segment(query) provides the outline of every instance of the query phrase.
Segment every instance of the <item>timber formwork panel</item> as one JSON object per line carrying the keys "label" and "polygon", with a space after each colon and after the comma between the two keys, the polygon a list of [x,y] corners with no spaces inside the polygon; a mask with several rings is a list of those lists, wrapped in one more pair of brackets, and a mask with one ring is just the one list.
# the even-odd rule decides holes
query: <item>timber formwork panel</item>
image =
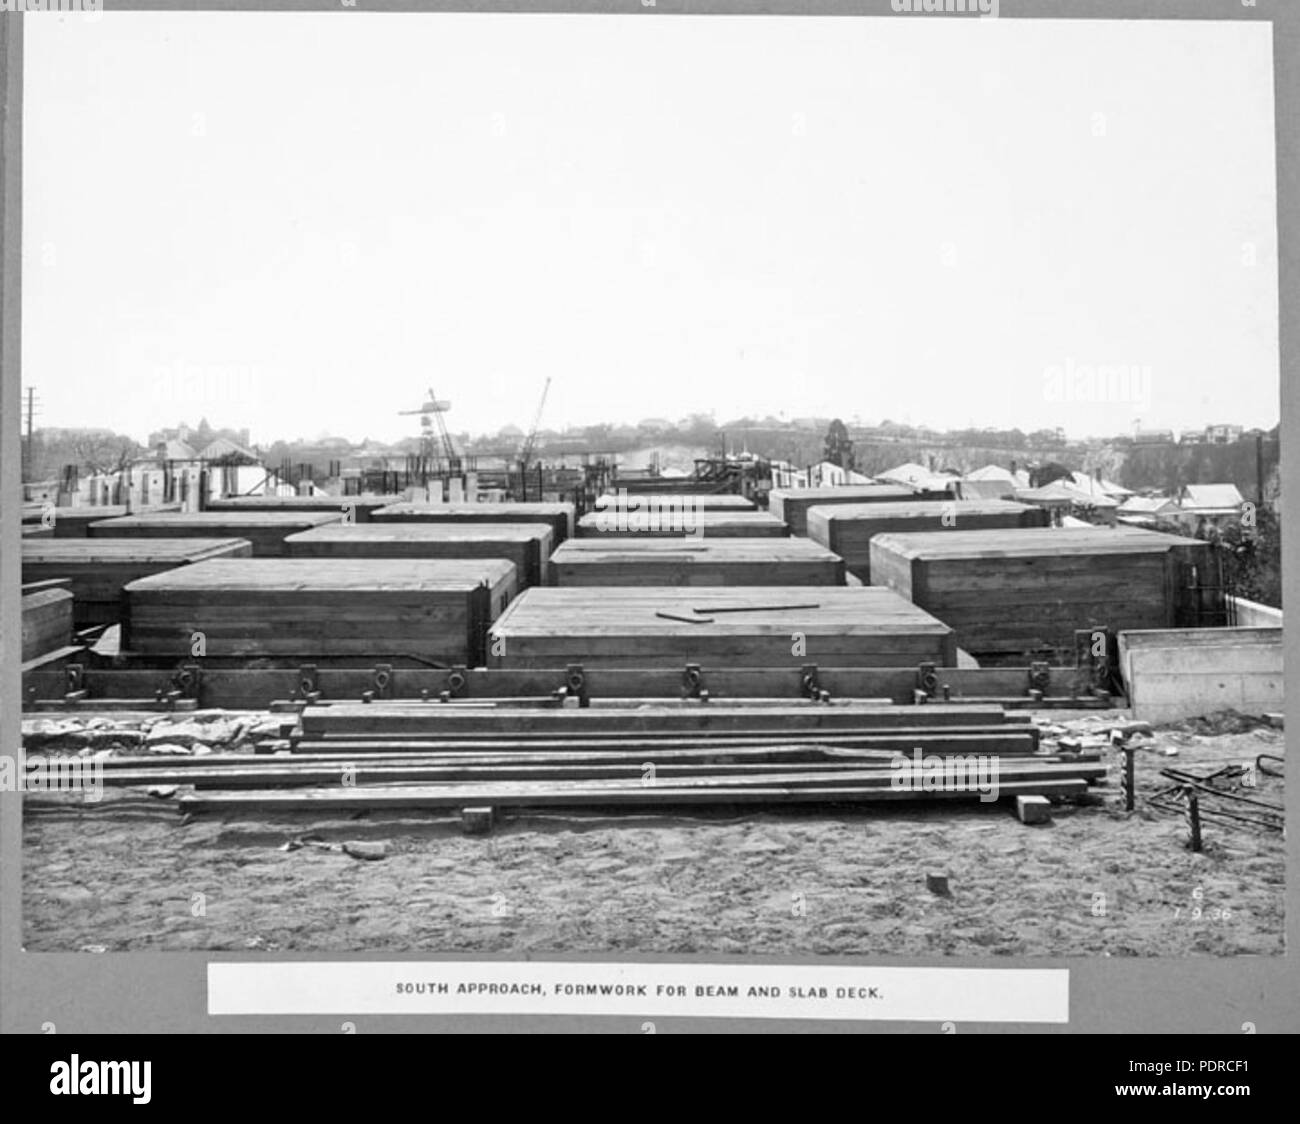
{"label": "timber formwork panel", "polygon": [[516,567],[520,588],[547,583],[553,531],[546,523],[371,523],[364,524],[339,524],[321,527],[289,536],[285,541],[289,557],[341,558],[506,559]]}
{"label": "timber formwork panel", "polygon": [[73,625],[73,594],[66,589],[49,588],[25,594],[21,597],[21,660],[25,662],[67,647],[71,641]]}
{"label": "timber formwork panel", "polygon": [[212,511],[236,512],[253,511],[331,512],[340,513],[345,521],[367,524],[373,511],[402,501],[401,495],[379,495],[367,494],[348,496],[339,496],[314,494],[305,496],[283,496],[269,495],[220,497],[208,500],[206,509]]}
{"label": "timber formwork panel", "polygon": [[551,584],[559,586],[844,586],[845,566],[839,556],[807,540],[794,538],[766,539],[722,538],[688,542],[660,537],[630,535],[625,537],[602,536],[576,539],[563,544],[551,558]]}
{"label": "timber formwork panel", "polygon": [[703,511],[679,504],[660,508],[610,509],[587,514],[578,521],[578,537],[643,535],[676,538],[783,538],[790,532],[784,522],[768,512]]}
{"label": "timber formwork panel", "polygon": [[1193,559],[1210,560],[1210,544],[1135,528],[1085,528],[950,531],[876,535],[870,542],[872,580],[899,593],[955,629],[959,646],[975,654],[1074,655],[1074,631],[1105,628],[1111,630],[1175,627],[1178,614],[1177,575]]}
{"label": "timber formwork panel", "polygon": [[180,504],[169,504],[138,507],[132,511],[125,505],[99,505],[68,507],[54,507],[53,512],[53,535],[57,538],[84,538],[88,536],[90,526],[97,522],[132,515],[158,515],[181,512]]}
{"label": "timber formwork panel", "polygon": [[117,539],[96,537],[59,539],[55,538],[25,540],[22,544],[22,572],[25,583],[66,578],[74,598],[73,619],[77,628],[116,623],[123,618],[124,587],[131,582],[153,574],[215,558],[250,558],[253,548],[247,540],[236,538]]}
{"label": "timber formwork panel", "polygon": [[1008,501],[913,500],[909,501],[814,506],[805,511],[808,538],[841,556],[849,573],[866,583],[871,583],[870,542],[875,535],[894,532],[908,533],[947,530],[1009,529],[1048,526],[1048,513],[1040,508]]}
{"label": "timber formwork panel", "polygon": [[[208,561],[146,578],[127,585],[127,620],[123,627],[123,648],[133,654],[188,659],[194,657],[363,658],[411,656],[446,664],[481,664],[485,630],[516,594],[517,580],[514,565],[505,560],[325,559],[260,559]],[[202,652],[194,652],[195,636],[202,635]]]}
{"label": "timber formwork panel", "polygon": [[156,515],[134,515],[92,523],[87,530],[91,538],[240,538],[250,542],[254,558],[282,557],[285,553],[284,540],[290,535],[342,520],[342,511],[327,512],[229,511],[180,512]]}
{"label": "timber formwork panel", "polygon": [[768,495],[768,511],[786,523],[793,535],[807,536],[807,511],[817,505],[899,502],[917,499],[913,489],[900,485],[884,484],[870,484],[798,489],[774,489]]}
{"label": "timber formwork panel", "polygon": [[489,667],[522,668],[578,664],[594,667],[681,667],[689,663],[727,667],[785,667],[811,665],[866,667],[916,666],[925,661],[948,667],[956,663],[952,630],[892,591],[870,587],[765,586],[761,587],[606,587],[595,597],[590,589],[557,587],[528,589],[497,622],[489,635]]}
{"label": "timber formwork panel", "polygon": [[425,504],[410,502],[401,502],[377,509],[371,513],[371,521],[378,523],[501,523],[540,522],[550,526],[552,533],[552,548],[574,535],[575,510],[573,503],[555,502],[456,503]]}

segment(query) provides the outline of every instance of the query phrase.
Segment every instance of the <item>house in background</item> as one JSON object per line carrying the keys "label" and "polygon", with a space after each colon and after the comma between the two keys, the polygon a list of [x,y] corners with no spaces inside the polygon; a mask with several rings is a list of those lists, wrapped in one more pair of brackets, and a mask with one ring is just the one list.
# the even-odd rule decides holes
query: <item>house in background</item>
{"label": "house in background", "polygon": [[1029,474],[1026,470],[1018,468],[1013,460],[1009,469],[998,465],[989,464],[963,474],[963,480],[978,481],[997,481],[1013,483],[1016,487],[1026,488],[1030,486]]}
{"label": "house in background", "polygon": [[1084,472],[1074,472],[1065,481],[1076,489],[1089,495],[1098,495],[1121,501],[1135,494],[1131,490],[1099,476],[1092,476]]}
{"label": "house in background", "polygon": [[964,476],[957,484],[959,498],[965,500],[1007,500],[1014,499],[1017,488],[1016,483],[1009,478],[1005,480],[993,479],[974,480]]}
{"label": "house in background", "polygon": [[1238,521],[1242,518],[1245,501],[1235,484],[1204,484],[1186,485],[1179,491],[1177,520],[1192,533],[1202,526],[1221,526]]}
{"label": "house in background", "polygon": [[815,486],[821,487],[866,484],[873,483],[871,478],[855,471],[849,470],[828,461],[823,461],[814,467],[813,471],[816,482]]}
{"label": "house in background", "polygon": [[1210,444],[1230,444],[1240,440],[1243,434],[1243,427],[1239,425],[1225,424],[1206,426],[1205,439]]}
{"label": "house in background", "polygon": [[1176,501],[1168,496],[1131,496],[1121,504],[1118,510],[1118,520],[1122,523],[1138,526],[1147,526],[1164,521],[1173,521],[1180,509]]}
{"label": "house in background", "polygon": [[919,464],[909,462],[877,475],[874,480],[882,483],[897,484],[912,488],[918,494],[942,498],[955,494],[961,478],[954,474],[937,473]]}
{"label": "house in background", "polygon": [[1113,526],[1117,520],[1119,501],[1099,492],[1086,492],[1076,487],[1064,478],[1036,488],[1016,490],[1014,497],[1016,501],[1046,508],[1054,525],[1061,526],[1067,515],[1091,524]]}

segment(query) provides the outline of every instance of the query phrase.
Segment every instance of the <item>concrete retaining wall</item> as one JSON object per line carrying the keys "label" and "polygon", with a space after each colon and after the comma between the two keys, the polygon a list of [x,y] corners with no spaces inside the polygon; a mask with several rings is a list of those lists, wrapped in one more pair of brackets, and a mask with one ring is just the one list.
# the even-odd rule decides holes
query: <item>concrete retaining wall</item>
{"label": "concrete retaining wall", "polygon": [[1283,627],[1283,610],[1242,598],[1230,596],[1226,599],[1235,610],[1237,627]]}
{"label": "concrete retaining wall", "polygon": [[1205,715],[1226,708],[1253,715],[1283,710],[1283,652],[1281,627],[1238,627],[1230,628],[1183,629],[1123,631],[1119,635],[1120,668],[1136,719],[1161,722]]}

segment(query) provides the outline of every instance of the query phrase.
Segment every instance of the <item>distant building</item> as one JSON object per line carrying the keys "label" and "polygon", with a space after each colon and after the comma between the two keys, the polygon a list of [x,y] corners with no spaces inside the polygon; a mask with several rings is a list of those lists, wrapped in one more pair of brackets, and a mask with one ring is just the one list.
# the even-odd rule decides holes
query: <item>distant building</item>
{"label": "distant building", "polygon": [[1231,444],[1241,439],[1243,432],[1243,427],[1239,425],[1222,424],[1208,426],[1205,431],[1205,441],[1212,444]]}
{"label": "distant building", "polygon": [[986,479],[973,479],[968,476],[961,479],[958,486],[961,500],[990,500],[1013,499],[1017,488],[1016,482],[1009,478],[1005,480],[996,478]]}
{"label": "distant building", "polygon": [[884,483],[901,484],[910,487],[917,492],[949,493],[955,491],[960,479],[957,475],[936,473],[920,464],[909,462],[880,474],[874,479]]}
{"label": "distant building", "polygon": [[855,471],[845,469],[840,466],[828,461],[823,461],[815,467],[813,471],[816,482],[813,486],[838,486],[864,484],[873,483],[871,478]]}
{"label": "distant building", "polygon": [[1139,445],[1168,444],[1174,443],[1174,432],[1169,429],[1138,429],[1134,436],[1134,444]]}
{"label": "distant building", "polygon": [[1083,472],[1073,472],[1068,479],[1069,483],[1079,490],[1088,494],[1098,494],[1121,500],[1133,495],[1132,491],[1104,478],[1091,476]]}
{"label": "distant building", "polygon": [[1131,496],[1118,508],[1118,518],[1120,522],[1133,525],[1148,525],[1167,520],[1175,520],[1180,510],[1178,503],[1173,498],[1166,496]]}
{"label": "distant building", "polygon": [[1037,488],[1016,490],[1014,497],[1016,501],[1046,508],[1052,516],[1053,523],[1060,526],[1064,517],[1070,515],[1093,524],[1115,525],[1120,504],[1117,500],[1100,492],[1087,492],[1076,487],[1067,479],[1063,478]]}
{"label": "distant building", "polygon": [[1241,518],[1245,501],[1235,484],[1200,484],[1183,486],[1179,494],[1179,508],[1176,519],[1192,530],[1202,525],[1220,526]]}

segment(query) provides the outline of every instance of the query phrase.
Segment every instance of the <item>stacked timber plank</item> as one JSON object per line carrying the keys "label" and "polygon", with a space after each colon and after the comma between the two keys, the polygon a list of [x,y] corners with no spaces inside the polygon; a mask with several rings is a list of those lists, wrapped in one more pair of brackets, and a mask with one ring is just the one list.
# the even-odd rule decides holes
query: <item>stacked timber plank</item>
{"label": "stacked timber plank", "polygon": [[345,522],[368,523],[372,511],[403,501],[400,495],[369,495],[335,496],[314,494],[288,496],[268,495],[224,497],[209,499],[206,510],[232,512],[255,511],[339,512]]}
{"label": "stacked timber plank", "polygon": [[760,587],[607,587],[594,597],[589,589],[556,587],[528,589],[499,619],[490,634],[491,667],[552,667],[581,664],[593,667],[681,667],[688,663],[719,667],[796,667],[811,664],[860,667],[915,666],[924,661],[947,667],[956,664],[952,630],[890,590],[867,587],[764,586]]}
{"label": "stacked timber plank", "polygon": [[612,508],[587,514],[578,521],[578,536],[583,537],[604,535],[623,536],[630,534],[682,538],[756,537],[773,538],[785,537],[789,533],[785,523],[769,513],[754,511],[702,511],[692,506],[695,497],[687,497],[669,507],[637,508]]}
{"label": "stacked timber plank", "polygon": [[74,600],[73,619],[77,627],[116,623],[122,619],[124,607],[123,588],[134,580],[175,568],[217,558],[251,557],[251,545],[245,539],[171,538],[166,539],[96,538],[41,539],[25,540],[22,544],[22,572],[25,583],[67,577]]}
{"label": "stacked timber plank", "polygon": [[574,535],[574,505],[569,503],[527,502],[493,503],[445,503],[425,504],[401,502],[371,512],[371,521],[386,523],[496,523],[543,522],[552,529],[552,545],[557,545]]}
{"label": "stacked timber plank", "polygon": [[73,627],[73,594],[66,589],[50,587],[22,593],[21,602],[21,659],[25,663],[70,645]]}
{"label": "stacked timber plank", "polygon": [[[128,613],[122,639],[124,649],[140,654],[185,658],[195,655],[246,657],[414,657],[446,664],[482,663],[485,628],[514,596],[517,581],[514,566],[506,560],[342,559],[254,559],[206,561],[135,581],[126,587]],[[203,653],[194,652],[194,636],[202,635]]]}
{"label": "stacked timber plank", "polygon": [[278,557],[285,553],[284,541],[289,535],[342,520],[342,511],[322,512],[270,511],[213,511],[126,516],[89,524],[88,533],[91,538],[239,538],[249,541],[255,558]]}
{"label": "stacked timber plank", "polygon": [[687,541],[674,538],[629,535],[574,539],[562,545],[551,558],[551,584],[561,586],[807,586],[844,585],[845,565],[839,556],[802,538],[767,539],[721,538]]}
{"label": "stacked timber plank", "polygon": [[638,507],[645,510],[655,507],[661,508],[679,506],[683,503],[683,498],[694,506],[695,510],[714,512],[742,512],[755,510],[755,505],[743,496],[731,494],[701,494],[666,491],[660,492],[619,492],[602,495],[595,500],[594,509],[600,510]]}
{"label": "stacked timber plank", "polygon": [[1104,764],[1037,754],[1038,732],[1034,724],[990,706],[879,707],[858,704],[761,706],[669,703],[618,709],[487,709],[437,703],[307,706],[292,754],[261,757],[223,755],[167,761],[152,757],[106,761],[104,783],[121,786],[172,784],[187,786],[178,806],[186,812],[249,808],[305,811],[407,807],[429,809],[587,807],[666,808],[695,805],[867,804],[885,801],[942,799],[991,802],[1025,796],[1077,797],[1107,773]]}
{"label": "stacked timber plank", "polygon": [[1209,561],[1209,543],[1132,528],[980,530],[877,535],[870,542],[870,570],[873,582],[890,588],[956,629],[959,646],[973,653],[1011,653],[1027,655],[1074,652],[1074,630],[1104,628],[1115,630],[1174,627],[1180,615],[1179,574],[1192,565]]}
{"label": "stacked timber plank", "polygon": [[902,485],[871,484],[797,489],[774,489],[768,494],[768,512],[786,523],[793,535],[807,536],[807,511],[813,506],[844,503],[853,504],[907,501],[916,498],[913,490]]}
{"label": "stacked timber plank", "polygon": [[56,538],[85,538],[89,533],[89,529],[93,524],[106,520],[124,517],[130,514],[149,516],[181,512],[180,504],[167,504],[134,508],[134,513],[124,505],[97,505],[70,507],[57,507],[53,509],[53,533]]}
{"label": "stacked timber plank", "polygon": [[875,535],[884,533],[992,529],[1048,526],[1048,514],[1043,509],[1028,505],[1003,501],[936,501],[913,501],[813,506],[806,511],[807,536],[841,556],[849,573],[870,584],[870,542]]}
{"label": "stacked timber plank", "polygon": [[546,523],[389,523],[372,522],[363,524],[333,524],[288,536],[284,542],[289,557],[339,558],[503,558],[516,566],[520,588],[546,583],[548,576],[548,562],[552,547],[552,530]]}

